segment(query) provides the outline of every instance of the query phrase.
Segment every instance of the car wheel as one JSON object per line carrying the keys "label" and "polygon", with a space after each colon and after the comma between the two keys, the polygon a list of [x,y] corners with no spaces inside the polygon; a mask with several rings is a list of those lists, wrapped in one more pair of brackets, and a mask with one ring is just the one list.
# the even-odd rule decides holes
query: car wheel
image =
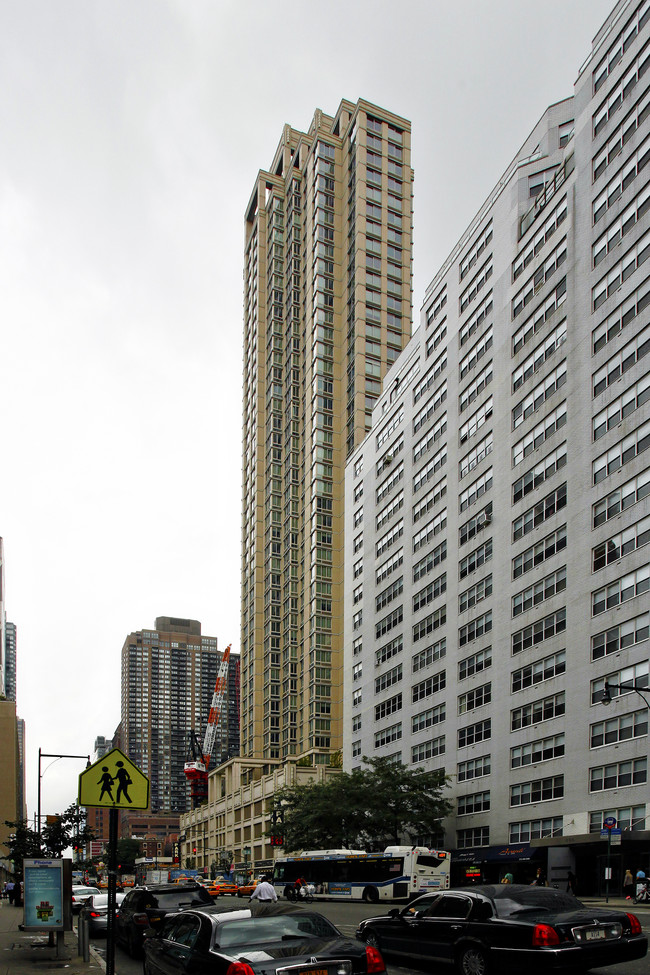
{"label": "car wheel", "polygon": [[377,950],[381,950],[381,946],[380,941],[376,933],[372,930],[371,930],[364,934],[365,943],[369,946],[376,948]]}
{"label": "car wheel", "polygon": [[366,902],[371,903],[377,903],[379,899],[379,894],[377,888],[373,886],[369,886],[364,889],[362,900]]}
{"label": "car wheel", "polygon": [[458,956],[457,963],[457,967],[460,975],[487,975],[489,969],[487,957],[485,951],[478,946],[471,945],[463,948]]}

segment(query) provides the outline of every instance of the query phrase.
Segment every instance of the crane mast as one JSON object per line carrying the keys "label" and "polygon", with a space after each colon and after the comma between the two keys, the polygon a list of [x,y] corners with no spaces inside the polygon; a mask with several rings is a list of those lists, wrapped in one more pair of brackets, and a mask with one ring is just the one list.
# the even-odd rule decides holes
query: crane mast
{"label": "crane mast", "polygon": [[202,749],[195,731],[190,731],[190,741],[189,752],[191,759],[185,762],[184,772],[190,784],[191,790],[192,808],[196,808],[208,799],[208,772],[211,755],[215,742],[227,686],[227,679],[228,667],[231,645],[228,645],[223,655],[219,668],[205,732]]}

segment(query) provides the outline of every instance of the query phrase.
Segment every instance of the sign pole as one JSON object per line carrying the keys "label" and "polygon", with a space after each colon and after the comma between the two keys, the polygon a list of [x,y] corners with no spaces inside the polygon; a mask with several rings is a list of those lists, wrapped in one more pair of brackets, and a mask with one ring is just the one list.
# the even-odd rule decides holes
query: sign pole
{"label": "sign pole", "polygon": [[108,892],[107,925],[106,966],[106,975],[114,975],[115,967],[115,941],[116,885],[117,859],[118,808],[109,808],[109,845],[108,868]]}

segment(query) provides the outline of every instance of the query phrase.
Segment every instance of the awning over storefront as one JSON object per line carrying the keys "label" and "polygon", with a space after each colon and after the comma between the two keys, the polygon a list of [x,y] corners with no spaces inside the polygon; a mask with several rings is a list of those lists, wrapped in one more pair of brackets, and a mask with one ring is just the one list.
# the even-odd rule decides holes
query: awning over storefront
{"label": "awning over storefront", "polygon": [[543,855],[543,851],[532,847],[528,844],[514,844],[510,845],[486,847],[452,852],[452,860],[454,864],[462,863],[501,862],[530,861]]}

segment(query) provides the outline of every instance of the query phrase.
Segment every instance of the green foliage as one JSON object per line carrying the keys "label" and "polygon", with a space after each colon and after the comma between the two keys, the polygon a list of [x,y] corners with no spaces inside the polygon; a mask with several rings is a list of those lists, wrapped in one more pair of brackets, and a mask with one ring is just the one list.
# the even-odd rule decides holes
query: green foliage
{"label": "green foliage", "polygon": [[23,874],[23,860],[38,858],[41,854],[38,834],[28,827],[27,820],[5,821],[5,825],[11,830],[10,834],[4,844],[9,851],[8,858],[14,862],[14,874],[17,879],[21,879]]}
{"label": "green foliage", "polygon": [[71,804],[63,813],[56,816],[42,828],[40,839],[37,832],[29,827],[26,820],[13,821],[4,821],[12,832],[6,843],[9,853],[9,858],[13,860],[16,876],[22,877],[23,859],[32,859],[41,857],[58,858],[71,846],[80,848],[94,838],[94,833],[87,827],[84,810],[79,808],[76,804]]}
{"label": "green foliage", "polygon": [[131,874],[135,873],[135,861],[140,855],[140,850],[141,846],[140,841],[130,838],[123,838],[117,840],[117,858],[116,862],[120,865],[120,872],[123,874]]}
{"label": "green foliage", "polygon": [[381,758],[363,758],[364,768],[330,777],[326,782],[285,788],[275,793],[274,808],[282,807],[284,818],[283,830],[286,850],[330,848],[359,848],[378,850],[390,845],[398,845],[406,835],[411,843],[417,836],[439,832],[441,819],[451,812],[452,804],[441,795],[447,783],[442,773],[411,769],[403,764]]}

